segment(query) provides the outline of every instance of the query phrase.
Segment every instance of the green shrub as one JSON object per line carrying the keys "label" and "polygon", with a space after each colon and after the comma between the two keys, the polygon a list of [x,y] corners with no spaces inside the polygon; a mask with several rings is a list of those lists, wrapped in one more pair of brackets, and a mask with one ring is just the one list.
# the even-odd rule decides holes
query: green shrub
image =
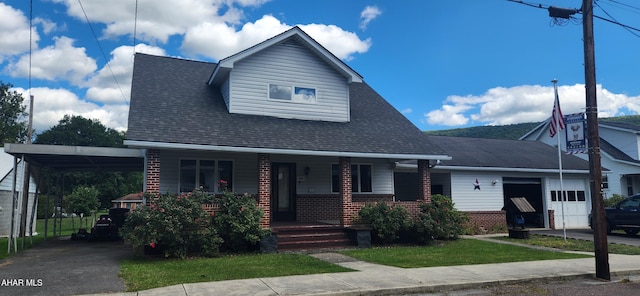
{"label": "green shrub", "polygon": [[203,201],[208,197],[203,193],[177,195],[167,194],[146,194],[148,206],[140,207],[130,212],[122,229],[123,239],[132,244],[135,249],[140,250],[147,249],[159,251],[166,257],[174,257],[183,258],[188,255],[193,254],[205,256],[213,256],[218,254],[219,247],[222,242],[213,223],[213,218],[202,207]]}
{"label": "green shrub", "polygon": [[437,194],[439,195],[433,195],[431,203],[424,203],[420,205],[421,211],[414,223],[416,238],[419,243],[429,243],[437,239],[456,239],[464,232],[464,226],[468,221],[468,216],[464,213],[457,211],[454,207],[452,200],[446,196]]}
{"label": "green shrub", "polygon": [[410,223],[409,216],[406,209],[401,206],[392,206],[388,205],[384,202],[379,202],[375,204],[367,204],[359,210],[359,215],[362,220],[370,225],[372,229],[372,239],[375,244],[387,244],[392,243],[398,239],[401,232],[407,229]]}
{"label": "green shrub", "polygon": [[604,199],[604,206],[607,207],[614,207],[616,204],[625,199],[625,197],[621,195],[617,194],[613,194],[611,197]]}
{"label": "green shrub", "polygon": [[260,221],[263,214],[262,210],[258,208],[255,198],[250,194],[238,195],[225,190],[221,197],[215,197],[214,202],[220,207],[215,213],[215,226],[224,241],[222,246],[224,250],[235,252],[245,252],[253,249],[262,238],[270,233],[268,229],[263,229],[260,225]]}

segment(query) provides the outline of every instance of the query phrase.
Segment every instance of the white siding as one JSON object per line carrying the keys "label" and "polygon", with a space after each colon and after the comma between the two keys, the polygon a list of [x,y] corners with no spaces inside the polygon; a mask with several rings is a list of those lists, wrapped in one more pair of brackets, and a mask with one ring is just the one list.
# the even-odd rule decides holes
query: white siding
{"label": "white siding", "polygon": [[607,128],[599,128],[600,134],[599,136],[623,152],[636,160],[640,159],[639,144],[640,143],[638,135],[637,135],[632,132],[613,129]]}
{"label": "white siding", "polygon": [[[229,160],[233,161],[233,192],[256,194],[258,187],[258,157],[254,154],[230,153],[213,153],[182,151],[163,151],[159,154],[161,159],[160,170],[160,179],[161,185],[160,192],[176,193],[179,189],[179,167],[180,159],[198,159]],[[279,155],[272,155],[270,159],[272,163],[296,163],[297,182],[296,186],[298,194],[334,194],[331,190],[331,164],[337,164],[339,159],[328,157],[314,157]],[[393,194],[393,174],[392,165],[389,161],[377,159],[361,159],[353,158],[351,164],[367,164],[372,166],[372,187],[373,192],[364,194]],[[309,174],[305,176],[304,169],[309,166]]]}
{"label": "white siding", "polygon": [[[345,122],[349,121],[348,85],[346,78],[337,72],[312,52],[289,39],[289,41],[273,46],[234,64],[229,87],[230,102],[228,104],[230,113],[236,113],[260,115],[300,119]],[[268,84],[316,88],[316,103],[312,104],[273,100],[268,99]]]}
{"label": "white siding", "polygon": [[[504,205],[504,195],[502,183],[502,175],[491,173],[467,172],[451,172],[451,196],[456,208],[462,211],[492,211],[501,210]],[[474,184],[477,178],[480,185],[480,190],[474,190]],[[500,182],[493,186],[493,180],[499,180]]]}
{"label": "white siding", "polygon": [[[299,179],[296,185],[297,194],[335,194],[331,190],[331,164],[338,164],[338,159],[329,157],[282,156],[271,156],[271,162],[281,162],[296,163],[296,172]],[[388,161],[376,159],[362,159],[352,158],[351,164],[364,164],[372,166],[372,192],[367,194],[393,194],[393,175],[392,164]],[[309,167],[310,172],[308,176],[303,175],[305,167]]]}
{"label": "white siding", "polygon": [[[12,191],[0,190],[0,207],[2,207],[2,212],[0,212],[0,237],[7,237],[10,235],[11,223],[11,210],[13,205],[12,200]],[[30,192],[29,196],[27,214],[28,216],[27,221],[31,221],[31,217],[33,203],[35,200],[35,194]],[[19,229],[20,213],[16,212],[16,231]],[[32,229],[34,234],[36,234],[36,227],[35,222]],[[20,192],[20,197],[22,196]]]}

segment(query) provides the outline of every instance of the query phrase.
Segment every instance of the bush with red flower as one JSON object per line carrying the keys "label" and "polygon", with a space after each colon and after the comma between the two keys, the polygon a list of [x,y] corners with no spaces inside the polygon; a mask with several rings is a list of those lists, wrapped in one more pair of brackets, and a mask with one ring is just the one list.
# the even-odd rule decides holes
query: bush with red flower
{"label": "bush with red flower", "polygon": [[254,196],[248,194],[238,195],[229,191],[224,191],[222,195],[215,198],[213,202],[218,205],[219,209],[214,215],[215,226],[224,241],[221,249],[232,252],[244,252],[252,250],[256,247],[261,238],[269,234],[269,230],[263,229],[260,225],[260,221],[263,215],[262,210],[258,208],[257,203]]}
{"label": "bush with red flower", "polygon": [[145,197],[148,203],[147,207],[140,207],[130,212],[122,230],[123,238],[137,250],[142,250],[146,247],[160,252],[166,257],[174,257],[183,258],[189,255],[214,256],[219,253],[219,247],[222,241],[213,222],[213,217],[203,209],[202,205],[208,197],[203,193],[198,193],[185,195],[161,194],[152,194],[146,193]]}

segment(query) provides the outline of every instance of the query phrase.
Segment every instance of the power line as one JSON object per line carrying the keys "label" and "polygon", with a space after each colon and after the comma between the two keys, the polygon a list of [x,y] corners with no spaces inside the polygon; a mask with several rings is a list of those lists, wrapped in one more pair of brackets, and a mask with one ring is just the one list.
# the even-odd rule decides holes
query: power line
{"label": "power line", "polygon": [[78,2],[83,13],[92,33],[94,38],[96,41],[100,51],[102,55],[106,62],[106,65],[119,90],[125,103],[129,106],[129,102],[128,102],[124,93],[117,79],[114,74],[106,55],[97,36],[93,27],[80,0],[78,0]]}
{"label": "power line", "polygon": [[619,2],[620,1],[612,0],[608,0],[609,2],[617,4],[620,6],[626,7],[632,9],[627,11],[636,10],[638,12],[640,12],[640,8],[627,4]]}
{"label": "power line", "polygon": [[[570,11],[574,11],[577,13],[585,13],[580,9],[563,9],[548,5],[517,0],[507,0],[508,2],[512,2],[517,3],[536,8],[549,10],[550,14],[552,18],[552,23],[558,25],[563,25],[567,24],[569,20],[576,20],[571,16],[565,17],[562,14],[558,15],[553,15],[552,11],[559,9],[562,11],[566,10]],[[634,35],[640,38],[640,35],[633,32],[631,30],[640,32],[640,29],[621,23],[616,20],[599,5],[598,5],[596,0],[596,5],[606,14],[613,19],[609,19],[599,16],[593,15],[593,17],[613,24],[618,25],[624,28]],[[631,8],[640,10],[640,8],[635,7],[618,2],[613,0],[608,0],[614,3],[627,6]]]}
{"label": "power line", "polygon": [[599,7],[604,13],[612,19],[612,20],[605,19],[594,15],[594,17],[602,20],[616,24],[622,27],[632,34],[636,36],[636,37],[640,37],[638,33],[633,32],[632,30],[639,31],[640,33],[640,29],[634,28],[630,26],[620,23],[610,14],[599,5],[597,1],[595,1],[595,5]]}

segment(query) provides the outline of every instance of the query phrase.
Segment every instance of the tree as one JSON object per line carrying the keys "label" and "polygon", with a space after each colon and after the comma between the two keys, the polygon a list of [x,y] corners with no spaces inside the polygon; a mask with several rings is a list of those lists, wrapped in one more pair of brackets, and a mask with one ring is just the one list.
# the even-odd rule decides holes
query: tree
{"label": "tree", "polygon": [[84,146],[109,147],[123,147],[124,134],[114,129],[105,127],[99,120],[87,119],[81,116],[74,116],[66,115],[59,121],[58,125],[54,126],[38,135],[35,142],[37,144],[65,145]]}
{"label": "tree", "polygon": [[[42,144],[78,146],[111,147],[123,147],[124,133],[106,127],[98,120],[87,119],[81,116],[75,116],[65,115],[56,125],[36,136],[35,144]],[[133,192],[140,192],[142,189],[142,172],[130,172],[125,174],[118,172],[102,172],[77,172],[65,173],[63,182],[65,190],[64,195],[68,194],[75,188],[79,186],[88,186],[96,188],[99,192],[98,196],[101,208],[109,208],[112,200]]]}
{"label": "tree", "polygon": [[80,186],[75,188],[71,194],[65,196],[66,210],[72,212],[80,217],[80,225],[82,225],[82,221],[84,216],[91,214],[91,212],[97,210],[99,205],[98,194],[99,196],[99,191],[93,187],[84,186]]}
{"label": "tree", "polygon": [[21,94],[9,90],[14,86],[9,83],[4,83],[0,80],[0,145],[7,143],[11,143],[24,142],[27,137],[27,123],[24,119],[29,115],[25,111],[26,107],[22,104],[24,100]]}

